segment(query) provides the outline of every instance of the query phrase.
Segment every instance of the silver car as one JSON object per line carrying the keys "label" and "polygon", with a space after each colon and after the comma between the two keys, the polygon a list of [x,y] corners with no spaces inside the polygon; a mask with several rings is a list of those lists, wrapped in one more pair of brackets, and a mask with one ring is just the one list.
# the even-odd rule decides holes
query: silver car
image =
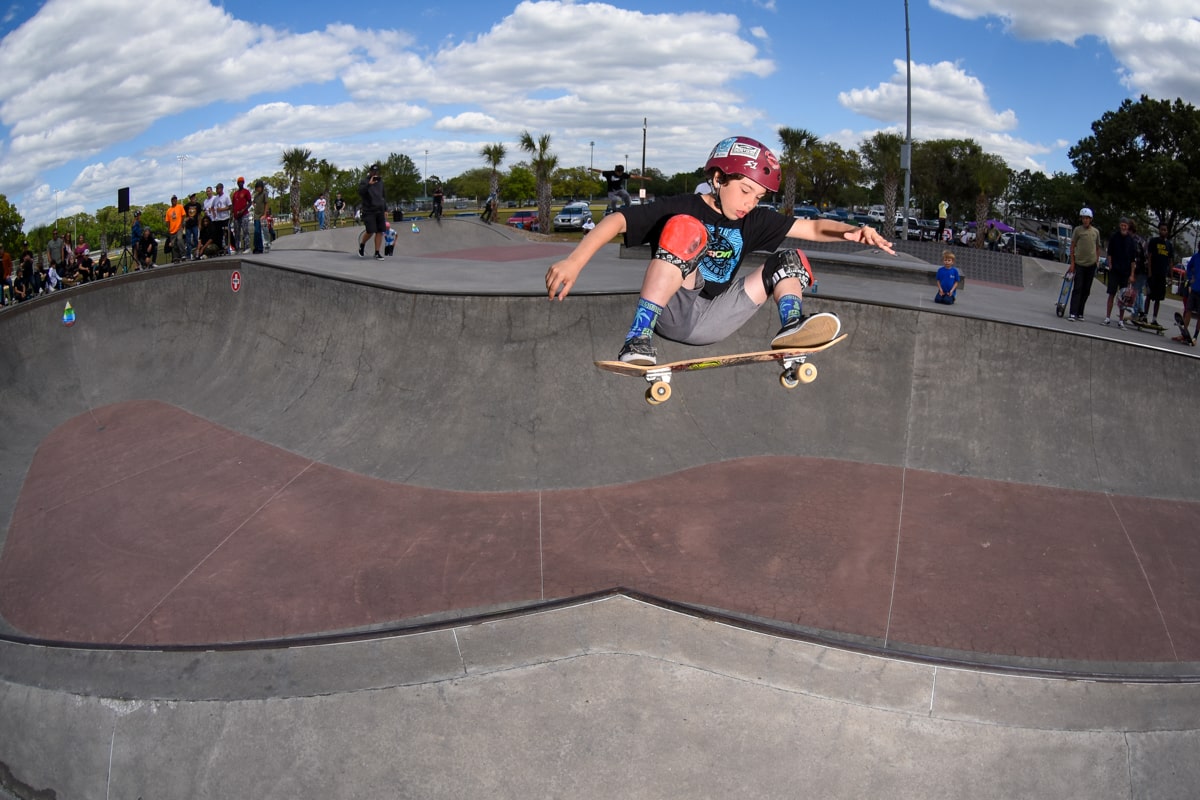
{"label": "silver car", "polygon": [[572,203],[563,207],[553,220],[553,227],[555,231],[564,230],[583,230],[586,221],[592,220],[592,211],[587,203]]}

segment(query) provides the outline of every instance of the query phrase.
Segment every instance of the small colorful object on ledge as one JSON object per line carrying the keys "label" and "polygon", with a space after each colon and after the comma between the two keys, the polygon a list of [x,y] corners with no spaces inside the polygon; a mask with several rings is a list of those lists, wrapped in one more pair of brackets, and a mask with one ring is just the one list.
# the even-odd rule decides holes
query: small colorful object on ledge
{"label": "small colorful object on ledge", "polygon": [[70,327],[74,325],[76,318],[75,312],[70,302],[67,302],[63,313],[63,322],[64,326]]}

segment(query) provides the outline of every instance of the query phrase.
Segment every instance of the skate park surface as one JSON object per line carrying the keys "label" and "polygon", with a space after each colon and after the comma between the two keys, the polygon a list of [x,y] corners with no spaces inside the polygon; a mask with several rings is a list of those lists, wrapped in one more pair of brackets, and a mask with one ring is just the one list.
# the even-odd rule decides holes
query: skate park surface
{"label": "skate park surface", "polygon": [[[0,313],[5,384],[0,452],[0,717],[0,791],[18,797],[408,797],[1192,797],[1200,783],[1200,548],[1193,397],[1200,361],[1168,338],[1059,319],[1053,311],[1062,269],[1026,262],[1022,286],[969,280],[956,307],[934,307],[927,264],[848,249],[816,257],[820,288],[804,304],[840,316],[849,339],[815,358],[817,381],[788,392],[764,364],[675,377],[669,403],[648,406],[642,381],[598,372],[589,362],[616,356],[645,265],[608,244],[564,303],[546,300],[541,277],[572,246],[454,217],[401,232],[394,258],[358,258],[352,228],[282,237],[271,253],[169,267],[92,284]],[[766,307],[730,341],[700,350],[660,341],[662,359],[762,349],[779,323]],[[1096,286],[1087,316],[1099,319],[1104,287]],[[69,299],[77,322],[61,323]]]}

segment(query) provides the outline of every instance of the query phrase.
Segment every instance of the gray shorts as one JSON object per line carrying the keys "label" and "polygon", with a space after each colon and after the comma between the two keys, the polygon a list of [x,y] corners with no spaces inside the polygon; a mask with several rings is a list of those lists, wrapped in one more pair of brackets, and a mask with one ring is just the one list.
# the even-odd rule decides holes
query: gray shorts
{"label": "gray shorts", "polygon": [[726,339],[752,318],[759,308],[747,295],[744,289],[744,277],[736,279],[725,292],[711,299],[702,296],[703,278],[698,276],[696,289],[682,288],[671,297],[659,317],[655,329],[656,333],[674,341],[695,345],[711,344]]}

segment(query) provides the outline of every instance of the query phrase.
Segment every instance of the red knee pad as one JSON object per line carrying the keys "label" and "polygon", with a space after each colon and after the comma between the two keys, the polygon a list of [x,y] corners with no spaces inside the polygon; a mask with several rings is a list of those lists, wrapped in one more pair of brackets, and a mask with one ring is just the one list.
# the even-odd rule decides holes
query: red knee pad
{"label": "red knee pad", "polygon": [[677,215],[669,219],[664,226],[655,253],[655,258],[667,261],[680,268],[686,278],[693,270],[700,256],[705,252],[708,236],[705,226],[696,218],[685,215]]}

